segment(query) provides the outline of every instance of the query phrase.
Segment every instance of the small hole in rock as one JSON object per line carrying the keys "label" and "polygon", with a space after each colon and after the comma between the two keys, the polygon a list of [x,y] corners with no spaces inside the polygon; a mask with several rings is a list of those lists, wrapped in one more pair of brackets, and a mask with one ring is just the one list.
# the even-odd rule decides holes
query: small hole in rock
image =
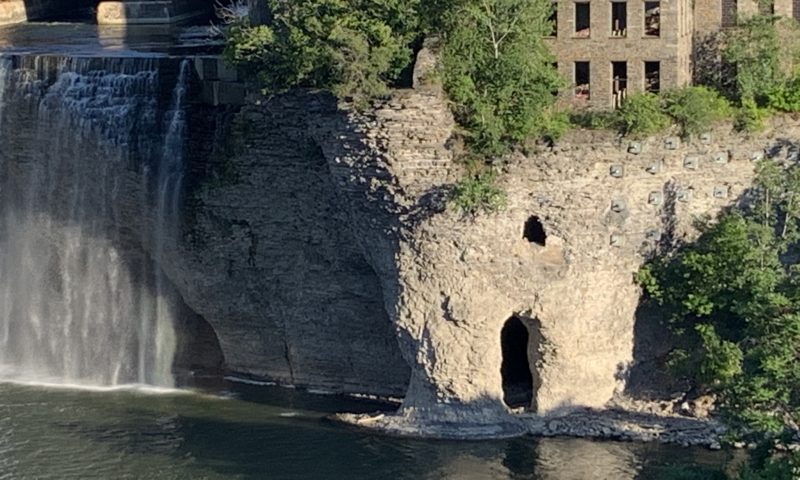
{"label": "small hole in rock", "polygon": [[523,237],[531,243],[535,243],[541,246],[546,246],[546,238],[547,236],[543,225],[538,216],[533,216],[527,220],[525,224]]}

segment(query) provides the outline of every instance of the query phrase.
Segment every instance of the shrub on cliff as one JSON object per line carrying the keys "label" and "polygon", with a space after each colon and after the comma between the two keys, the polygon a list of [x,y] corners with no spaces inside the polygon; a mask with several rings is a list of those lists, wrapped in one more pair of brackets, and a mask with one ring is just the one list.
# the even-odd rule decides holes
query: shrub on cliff
{"label": "shrub on cliff", "polygon": [[736,27],[726,32],[722,54],[724,60],[735,67],[735,90],[732,96],[741,102],[747,99],[753,100],[761,107],[767,106],[766,94],[782,84],[797,68],[800,58],[800,32],[795,21],[791,19],[783,19],[773,16],[758,15],[740,21]]}
{"label": "shrub on cliff", "polygon": [[360,102],[386,94],[389,86],[411,62],[412,52],[411,45],[419,34],[418,0],[319,0],[299,1],[269,0],[268,5],[270,22],[266,25],[252,26],[246,18],[239,18],[228,27],[225,57],[231,63],[257,78],[266,93],[274,93],[297,87],[319,88],[333,91],[338,96]]}
{"label": "shrub on cliff", "polygon": [[451,202],[460,209],[461,212],[466,215],[475,215],[482,212],[490,213],[500,210],[504,208],[507,200],[505,191],[496,185],[496,175],[492,172],[483,172],[479,173],[469,173],[453,187],[450,197]]}
{"label": "shrub on cliff", "polygon": [[628,97],[621,107],[616,113],[617,121],[623,134],[633,136],[644,136],[654,134],[664,130],[671,125],[671,118],[664,113],[661,98],[656,95],[649,93],[638,93]]}
{"label": "shrub on cliff", "polygon": [[702,86],[692,86],[665,92],[664,97],[666,111],[680,127],[684,135],[689,136],[696,135],[705,131],[715,123],[730,117],[732,110],[729,103],[715,90]]}
{"label": "shrub on cliff", "polygon": [[769,107],[776,110],[786,112],[800,112],[800,74],[782,82],[767,92],[767,99]]}
{"label": "shrub on cliff", "polygon": [[717,391],[719,398],[721,411],[736,432],[769,435],[800,425],[800,271],[796,264],[785,262],[796,254],[798,245],[798,220],[800,213],[800,167],[793,166],[786,170],[767,160],[762,166],[753,198],[752,207],[723,215],[718,222],[707,226],[699,239],[668,257],[653,261],[639,272],[639,280],[651,298],[663,305],[669,313],[670,325],[683,341],[683,347],[673,352],[672,361],[677,370],[690,378],[700,389]]}
{"label": "shrub on cliff", "polygon": [[763,129],[765,122],[771,113],[771,109],[759,107],[755,100],[747,98],[742,100],[742,105],[736,110],[735,125],[737,130],[747,132],[755,132]]}
{"label": "shrub on cliff", "polygon": [[552,65],[554,60],[541,39],[553,29],[548,19],[553,7],[551,0],[464,0],[459,2],[450,2],[442,20],[443,36],[442,62],[443,66],[443,84],[454,105],[454,113],[472,150],[480,155],[491,157],[503,155],[515,144],[531,137],[547,134],[553,125],[550,107],[555,99],[553,92],[561,86],[561,79]]}

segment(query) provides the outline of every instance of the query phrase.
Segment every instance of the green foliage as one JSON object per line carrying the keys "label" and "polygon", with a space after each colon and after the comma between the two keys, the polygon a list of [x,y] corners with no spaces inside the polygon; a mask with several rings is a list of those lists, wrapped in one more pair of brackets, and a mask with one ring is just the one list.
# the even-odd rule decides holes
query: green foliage
{"label": "green foliage", "polygon": [[584,128],[593,129],[617,129],[619,125],[617,117],[616,111],[581,111],[572,113],[569,118],[572,125]]}
{"label": "green foliage", "polygon": [[267,93],[274,93],[297,87],[304,87],[328,89],[340,96],[360,102],[386,94],[389,86],[411,62],[411,44],[419,34],[419,0],[322,0],[289,2],[281,0],[270,0],[268,5],[271,21],[268,25],[253,26],[243,18],[228,27],[225,56],[229,62],[256,77]]}
{"label": "green foliage", "polygon": [[729,117],[731,113],[731,108],[728,102],[714,90],[703,86],[693,86],[666,92],[664,95],[666,111],[682,129],[683,134],[687,136],[696,135],[706,130],[712,125]]}
{"label": "green foliage", "polygon": [[621,130],[625,135],[636,136],[644,136],[654,134],[664,130],[669,127],[671,123],[671,119],[664,113],[660,98],[656,95],[649,93],[637,93],[627,98],[616,114]]}
{"label": "green foliage", "polygon": [[767,458],[762,461],[755,462],[755,464],[747,465],[738,472],[735,480],[795,480],[800,477],[800,456],[795,454],[787,456],[782,456]]}
{"label": "green foliage", "polygon": [[764,124],[770,113],[768,109],[759,107],[755,100],[748,98],[742,99],[742,105],[736,112],[735,122],[737,131],[756,132],[764,129]]}
{"label": "green foliage", "polygon": [[741,99],[755,99],[764,92],[771,90],[781,79],[781,75],[779,55],[781,50],[774,17],[759,15],[740,21],[736,28],[730,31],[723,53],[723,58],[736,66],[736,94]]}
{"label": "green foliage", "polygon": [[539,135],[543,138],[549,140],[556,140],[561,137],[572,128],[569,115],[566,112],[550,109],[541,113],[543,114],[539,123]]}
{"label": "green foliage", "polygon": [[712,324],[698,324],[694,327],[699,336],[702,349],[701,360],[697,374],[700,380],[708,383],[729,381],[742,373],[743,354],[740,348],[733,342],[720,338]]}
{"label": "green foliage", "polygon": [[728,480],[728,477],[721,471],[703,467],[687,466],[669,466],[660,468],[655,475],[655,480]]}
{"label": "green foliage", "polygon": [[762,458],[755,454],[754,459],[729,475],[718,469],[694,466],[669,466],[659,468],[656,472],[655,479],[660,480],[795,480],[800,477],[800,457],[796,454],[785,456],[775,456],[767,454]]}
{"label": "green foliage", "polygon": [[800,34],[794,21],[771,16],[758,15],[743,20],[733,29],[728,32],[722,54],[724,60],[729,63],[735,65],[736,77],[734,96],[742,102],[747,99],[753,100],[762,107],[770,103],[764,96],[780,88],[794,71],[800,58]]}
{"label": "green foliage", "polygon": [[455,185],[451,194],[451,200],[460,210],[463,214],[474,216],[481,212],[491,213],[501,210],[506,206],[507,199],[505,191],[496,185],[496,175],[492,172],[483,172],[485,173],[469,174]]}
{"label": "green foliage", "polygon": [[550,0],[464,0],[453,5],[444,17],[444,46],[442,52],[443,84],[454,105],[454,112],[464,131],[468,144],[473,151],[486,157],[500,156],[508,152],[513,145],[533,136],[539,136],[552,131],[552,124],[548,116],[549,108],[554,102],[553,92],[561,85],[561,80],[552,65],[554,60],[541,40],[552,29],[548,19],[552,7]]}
{"label": "green foliage", "polygon": [[800,75],[797,75],[777,85],[767,92],[767,103],[770,108],[780,111],[787,112],[800,112]]}
{"label": "green foliage", "polygon": [[798,226],[800,209],[800,166],[787,167],[766,160],[759,169],[758,187],[753,193],[752,207],[723,215],[717,223],[707,225],[699,239],[669,257],[655,260],[640,271],[637,278],[650,297],[665,307],[670,316],[670,326],[683,340],[683,347],[674,352],[671,363],[703,389],[715,390],[719,395],[721,411],[739,433],[776,433],[800,420],[800,268],[784,262],[787,253],[796,251],[800,237]]}

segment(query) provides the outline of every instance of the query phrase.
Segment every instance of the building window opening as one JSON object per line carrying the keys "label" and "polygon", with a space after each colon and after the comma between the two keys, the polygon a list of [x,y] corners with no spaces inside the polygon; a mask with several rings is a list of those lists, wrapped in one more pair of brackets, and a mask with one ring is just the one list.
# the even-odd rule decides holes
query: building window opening
{"label": "building window opening", "polygon": [[551,7],[551,12],[548,21],[551,27],[550,36],[555,37],[557,36],[558,28],[558,2],[552,2]]}
{"label": "building window opening", "polygon": [[575,70],[574,74],[575,80],[575,95],[576,99],[588,101],[590,98],[590,63],[586,61],[575,62]]}
{"label": "building window opening", "polygon": [[590,37],[590,4],[586,2],[579,2],[575,4],[575,36],[578,37],[586,38]]}
{"label": "building window opening", "polygon": [[627,62],[612,62],[612,86],[613,108],[620,108],[627,95]]}
{"label": "building window opening", "polygon": [[541,246],[546,246],[546,238],[547,236],[543,225],[538,216],[531,216],[526,222],[524,226],[523,238],[529,241],[529,242],[537,244]]}
{"label": "building window opening", "polygon": [[611,23],[611,29],[612,37],[625,37],[627,33],[627,2],[611,2],[611,12],[612,16]]}
{"label": "building window opening", "polygon": [[533,376],[531,372],[528,354],[529,334],[528,329],[518,317],[514,316],[507,320],[501,332],[502,363],[501,367],[502,385],[504,396],[503,401],[510,407],[530,407],[533,399]]}
{"label": "building window opening", "polygon": [[644,32],[645,36],[649,36],[656,37],[660,36],[660,1],[645,1],[644,26]]}
{"label": "building window opening", "polygon": [[644,63],[645,77],[645,91],[651,93],[658,93],[660,90],[660,62],[654,61],[647,61]]}

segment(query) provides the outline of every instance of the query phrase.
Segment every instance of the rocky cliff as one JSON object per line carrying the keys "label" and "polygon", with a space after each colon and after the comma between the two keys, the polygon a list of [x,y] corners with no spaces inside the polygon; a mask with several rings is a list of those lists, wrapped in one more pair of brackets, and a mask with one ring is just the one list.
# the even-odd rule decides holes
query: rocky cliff
{"label": "rocky cliff", "polygon": [[[401,91],[367,112],[355,113],[321,92],[300,92],[268,98],[253,98],[242,108],[229,109],[194,103],[187,113],[188,149],[181,241],[174,245],[155,245],[143,232],[154,229],[141,165],[129,154],[108,165],[109,153],[134,143],[74,148],[87,178],[100,168],[115,170],[98,201],[110,202],[113,220],[108,227],[134,260],[146,254],[157,259],[161,270],[183,299],[187,317],[205,319],[216,335],[228,372],[284,384],[332,391],[405,397],[398,415],[360,420],[395,432],[434,435],[500,436],[517,434],[524,430],[507,405],[524,406],[541,415],[555,415],[583,406],[602,408],[624,389],[629,376],[652,357],[662,339],[644,334],[648,330],[633,275],[648,256],[694,235],[693,222],[698,216],[713,215],[742,198],[751,183],[757,161],[767,156],[796,156],[800,122],[784,117],[758,136],[743,137],[722,126],[688,143],[671,136],[630,143],[607,132],[575,132],[553,146],[538,145],[512,159],[498,178],[508,194],[508,208],[500,213],[467,218],[445,204],[448,190],[462,173],[453,158],[453,121],[445,99],[434,86],[421,86]],[[34,141],[24,136],[36,108],[15,110],[19,118],[5,140],[18,146],[6,156],[7,182],[22,175],[40,160],[25,152]],[[190,97],[200,98],[196,79]],[[200,346],[196,356],[214,355]],[[174,84],[161,66],[164,83]]]}
{"label": "rocky cliff", "polygon": [[[218,330],[228,361],[234,368],[311,385],[336,385],[348,370],[351,385],[370,391],[398,391],[406,378],[393,341],[412,373],[399,416],[378,418],[371,423],[399,432],[444,435],[457,423],[465,435],[513,435],[519,428],[507,413],[503,375],[512,354],[501,339],[509,322],[524,324],[528,365],[531,392],[524,402],[541,415],[554,415],[582,406],[601,407],[622,391],[637,359],[643,362],[656,347],[636,335],[646,317],[639,312],[640,292],[632,277],[647,256],[694,235],[693,221],[700,216],[713,215],[737,201],[749,188],[757,161],[768,155],[794,155],[800,124],[783,118],[761,135],[746,138],[721,127],[688,143],[677,137],[659,137],[640,142],[622,140],[608,132],[576,132],[554,146],[538,146],[527,155],[515,158],[500,178],[510,200],[505,212],[469,219],[445,205],[446,191],[460,174],[449,147],[454,126],[444,100],[434,87],[396,92],[392,99],[363,114],[337,109],[331,100],[316,94],[286,96],[247,106],[236,116],[239,153],[226,158],[238,175],[229,185],[201,188],[196,237],[210,239],[210,245],[195,247],[193,256],[206,262],[174,272],[211,286],[185,295],[191,304],[216,304],[216,310],[198,308],[212,324],[232,307],[250,312],[242,321],[221,320]],[[320,350],[312,335],[363,342],[361,347],[345,347],[349,370],[324,368],[327,362],[337,363],[342,350]],[[389,320],[397,338],[387,338]],[[329,311],[333,298],[344,303]]]}

